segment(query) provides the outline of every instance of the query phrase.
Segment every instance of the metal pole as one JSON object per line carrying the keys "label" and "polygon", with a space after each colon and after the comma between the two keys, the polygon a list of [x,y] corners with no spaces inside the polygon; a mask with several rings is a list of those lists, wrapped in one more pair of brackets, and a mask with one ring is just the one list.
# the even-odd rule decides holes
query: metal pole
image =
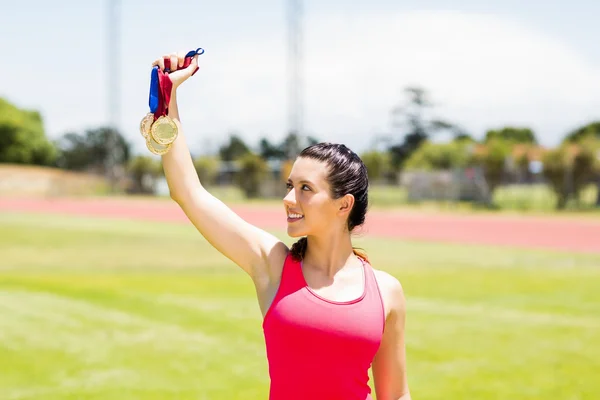
{"label": "metal pole", "polygon": [[116,134],[119,128],[120,107],[119,100],[120,79],[119,44],[119,6],[120,0],[108,0],[107,29],[107,66],[106,75],[108,91],[108,126],[110,130],[108,137],[106,161],[106,174],[111,186],[111,189],[115,190],[116,180],[116,163],[118,156],[116,142]]}
{"label": "metal pole", "polygon": [[302,5],[301,0],[287,0],[288,26],[288,115],[289,133],[296,133],[302,144],[303,140],[303,119],[304,115],[303,104],[303,75],[302,60],[303,56],[302,51],[302,28],[301,24],[302,12]]}

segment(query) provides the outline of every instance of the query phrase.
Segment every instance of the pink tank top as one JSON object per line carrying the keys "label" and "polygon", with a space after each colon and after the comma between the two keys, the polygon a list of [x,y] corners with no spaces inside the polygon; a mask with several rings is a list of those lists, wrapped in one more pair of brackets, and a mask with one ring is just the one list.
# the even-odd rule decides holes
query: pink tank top
{"label": "pink tank top", "polygon": [[352,301],[336,302],[322,298],[309,288],[303,276],[301,262],[295,260],[288,254],[284,264],[279,289],[263,321],[263,326],[271,384],[269,400],[372,400],[368,371],[381,342],[385,321],[382,299],[371,265],[363,260],[363,266],[365,287],[362,296]]}

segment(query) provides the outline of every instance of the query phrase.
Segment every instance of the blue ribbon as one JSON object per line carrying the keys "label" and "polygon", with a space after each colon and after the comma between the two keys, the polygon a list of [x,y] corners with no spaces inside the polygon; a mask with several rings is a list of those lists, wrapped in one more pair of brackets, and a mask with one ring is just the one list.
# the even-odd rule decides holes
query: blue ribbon
{"label": "blue ribbon", "polygon": [[[159,103],[159,87],[158,66],[154,66],[151,71],[150,85],[149,96],[149,104],[150,112],[155,113],[158,107]],[[186,58],[204,54],[204,49],[200,48],[195,49],[197,50],[192,50],[187,53],[185,57]]]}

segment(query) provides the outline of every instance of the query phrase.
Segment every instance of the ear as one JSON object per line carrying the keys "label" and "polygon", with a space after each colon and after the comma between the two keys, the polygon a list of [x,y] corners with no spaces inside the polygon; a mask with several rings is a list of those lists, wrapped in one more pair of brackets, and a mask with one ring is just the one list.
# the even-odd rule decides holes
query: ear
{"label": "ear", "polygon": [[339,206],[338,210],[339,214],[347,217],[351,211],[354,205],[355,199],[353,195],[351,194],[346,194],[338,200],[338,206]]}

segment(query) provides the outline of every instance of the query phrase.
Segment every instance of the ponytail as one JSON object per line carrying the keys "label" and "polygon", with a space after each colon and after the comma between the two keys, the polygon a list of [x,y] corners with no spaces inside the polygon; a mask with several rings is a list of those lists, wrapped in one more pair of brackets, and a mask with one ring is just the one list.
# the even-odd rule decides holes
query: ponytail
{"label": "ponytail", "polygon": [[[304,258],[306,252],[307,246],[307,237],[303,237],[293,244],[290,251],[291,255],[295,260],[300,261]],[[364,261],[369,262],[368,257],[365,251],[361,249],[353,248],[353,251],[356,256],[363,259]]]}
{"label": "ponytail", "polygon": [[303,237],[293,244],[290,251],[292,256],[295,260],[299,261],[303,259],[306,251],[307,245],[307,237]]}

